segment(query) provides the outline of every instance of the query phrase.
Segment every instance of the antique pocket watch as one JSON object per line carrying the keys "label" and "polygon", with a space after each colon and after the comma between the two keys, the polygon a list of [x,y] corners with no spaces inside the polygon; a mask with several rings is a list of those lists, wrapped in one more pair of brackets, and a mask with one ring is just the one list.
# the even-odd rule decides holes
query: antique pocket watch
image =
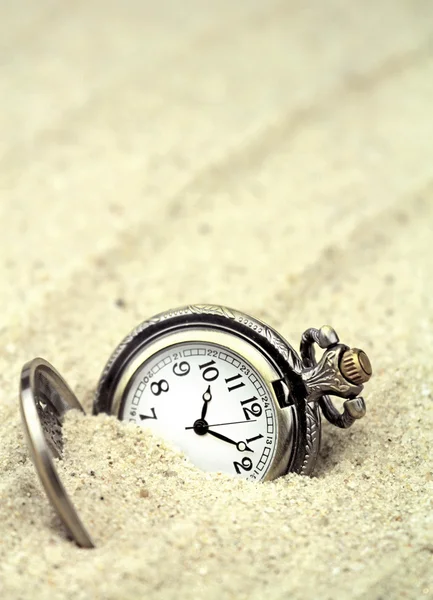
{"label": "antique pocket watch", "polygon": [[[359,395],[373,372],[368,357],[363,351],[340,343],[335,330],[328,326],[306,330],[302,336],[299,355],[281,335],[264,323],[239,311],[212,305],[192,305],[162,313],[144,322],[122,341],[109,360],[100,379],[94,405],[94,414],[105,412],[126,421],[151,429],[184,452],[195,465],[206,471],[218,471],[255,481],[270,480],[289,472],[308,475],[312,473],[319,452],[321,431],[320,410],[331,423],[346,428],[365,415],[365,402]],[[345,399],[342,414],[335,408],[328,395],[335,395]],[[324,351],[319,363],[315,358],[314,343]]]}
{"label": "antique pocket watch", "polygon": [[[219,471],[254,481],[270,480],[289,472],[308,475],[312,473],[320,447],[320,410],[331,423],[345,429],[365,415],[365,404],[360,392],[372,373],[369,359],[363,351],[340,343],[335,330],[328,326],[306,330],[301,338],[300,355],[273,329],[262,322],[238,311],[214,305],[194,305],[162,313],[141,324],[117,347],[101,376],[94,404],[94,413],[106,412],[126,421],[150,428],[182,450],[197,466],[206,471]],[[62,458],[62,427],[65,414],[74,409],[84,412],[78,400],[61,375],[45,359],[37,358],[23,366],[20,385],[20,407],[25,433],[35,468],[49,499],[69,534],[79,546],[91,548],[95,545],[59,477],[54,458]],[[333,406],[328,394],[345,398],[342,414]],[[315,358],[314,343],[325,351],[318,363]]]}

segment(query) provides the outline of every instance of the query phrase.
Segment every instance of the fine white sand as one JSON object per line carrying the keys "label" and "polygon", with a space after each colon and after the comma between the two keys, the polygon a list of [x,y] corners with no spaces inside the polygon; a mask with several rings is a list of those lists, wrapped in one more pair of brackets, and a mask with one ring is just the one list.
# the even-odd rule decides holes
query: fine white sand
{"label": "fine white sand", "polygon": [[[0,223],[0,599],[264,599],[416,599],[433,597],[433,376],[431,352],[433,348],[433,52],[433,8],[430,1],[302,2],[250,1],[204,3],[197,0],[108,3],[96,0],[63,4],[17,0],[1,8]],[[181,455],[150,434],[106,416],[90,417],[93,395],[103,365],[119,340],[140,321],[167,308],[195,302],[224,303],[266,320],[296,346],[306,327],[333,324],[343,342],[366,349],[371,358],[375,376],[365,388],[368,415],[346,432],[324,423],[321,455],[313,478],[292,475],[259,485],[198,471]],[[89,414],[70,414],[65,424],[64,460],[58,463],[59,472],[98,548],[82,550],[69,541],[40,487],[23,438],[16,396],[21,365],[35,356],[44,356],[62,372]]]}

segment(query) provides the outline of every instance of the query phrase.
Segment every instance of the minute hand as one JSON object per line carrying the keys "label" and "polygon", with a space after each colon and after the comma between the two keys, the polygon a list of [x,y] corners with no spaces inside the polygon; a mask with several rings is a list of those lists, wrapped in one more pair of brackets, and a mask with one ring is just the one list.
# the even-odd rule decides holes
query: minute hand
{"label": "minute hand", "polygon": [[[253,452],[253,450],[243,441],[236,442],[225,436],[214,431],[208,429],[207,433],[221,440],[231,444],[235,445],[238,451],[243,452],[247,451],[249,452]],[[252,441],[256,438],[252,438],[252,440],[246,440],[248,441]]]}
{"label": "minute hand", "polygon": [[219,433],[208,429],[207,432],[209,434],[221,440],[234,445],[237,445],[237,442]]}
{"label": "minute hand", "polygon": [[[249,420],[238,421],[234,422],[220,423],[208,425],[208,427],[224,426],[228,425],[237,424],[250,423],[258,421],[255,419],[251,419]],[[188,426],[190,427],[185,427],[186,430],[189,430],[194,429],[194,426]]]}

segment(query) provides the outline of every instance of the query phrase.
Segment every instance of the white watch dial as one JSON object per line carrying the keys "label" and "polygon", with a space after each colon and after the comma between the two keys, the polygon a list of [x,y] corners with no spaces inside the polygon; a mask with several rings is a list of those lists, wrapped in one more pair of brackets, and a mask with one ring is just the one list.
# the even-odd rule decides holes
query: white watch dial
{"label": "white watch dial", "polygon": [[260,374],[250,363],[228,348],[205,342],[188,342],[168,347],[149,358],[134,375],[123,403],[120,418],[152,429],[184,452],[195,465],[206,471],[218,471],[252,480],[262,480],[272,464],[278,437],[278,425],[272,396]]}

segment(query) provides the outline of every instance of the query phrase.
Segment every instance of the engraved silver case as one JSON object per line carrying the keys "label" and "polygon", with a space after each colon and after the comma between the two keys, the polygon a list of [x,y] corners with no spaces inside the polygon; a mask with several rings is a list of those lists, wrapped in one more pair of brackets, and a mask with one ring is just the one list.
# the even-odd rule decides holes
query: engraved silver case
{"label": "engraved silver case", "polygon": [[128,386],[134,375],[143,363],[152,355],[164,348],[184,341],[213,342],[226,347],[242,356],[258,370],[270,390],[278,423],[278,436],[273,461],[264,479],[269,480],[290,472],[308,475],[313,470],[320,447],[320,414],[317,402],[306,402],[309,394],[303,378],[305,365],[290,344],[273,329],[262,322],[239,311],[220,306],[206,305],[191,305],[161,313],[139,325],[119,345],[109,360],[100,379],[94,404],[94,413],[106,412],[120,417]]}

